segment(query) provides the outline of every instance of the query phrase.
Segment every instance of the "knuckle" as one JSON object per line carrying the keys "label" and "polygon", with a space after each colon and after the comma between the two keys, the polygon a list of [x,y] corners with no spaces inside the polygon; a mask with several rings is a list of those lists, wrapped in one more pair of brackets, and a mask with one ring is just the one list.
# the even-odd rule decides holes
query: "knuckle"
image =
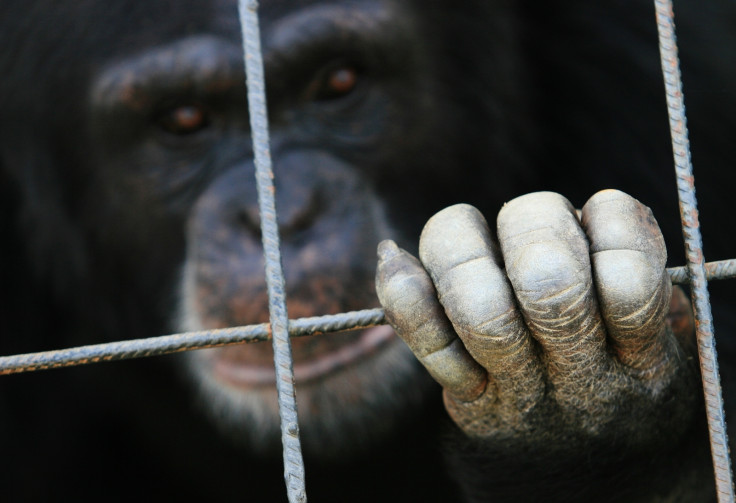
{"label": "knuckle", "polygon": [[659,308],[659,299],[670,296],[671,286],[664,269],[653,264],[649,257],[644,253],[632,250],[610,250],[597,253],[593,255],[597,290],[601,304],[607,314],[617,320],[626,321],[634,325],[650,318],[655,310]]}
{"label": "knuckle", "polygon": [[597,194],[590,199],[583,209],[582,224],[588,235],[591,243],[591,251],[594,253],[608,250],[625,249],[637,250],[650,256],[652,260],[664,265],[666,258],[666,249],[663,237],[658,224],[650,209],[632,197],[620,191],[608,190]]}
{"label": "knuckle", "polygon": [[512,264],[507,264],[510,280],[517,296],[523,304],[531,306],[549,307],[574,303],[575,299],[579,299],[589,289],[590,281],[589,267],[587,255],[583,257],[574,255],[556,243],[543,243],[525,247],[517,252],[517,256]]}
{"label": "knuckle", "polygon": [[431,218],[422,232],[419,245],[419,254],[422,262],[434,278],[442,276],[445,271],[463,263],[494,255],[495,249],[487,223],[478,210],[468,205],[457,205],[445,209]]}
{"label": "knuckle", "polygon": [[447,271],[438,283],[438,292],[440,301],[444,306],[448,316],[454,324],[471,333],[487,333],[489,319],[493,319],[501,314],[514,311],[515,307],[510,287],[503,272],[494,265],[489,257],[466,262],[459,264]]}

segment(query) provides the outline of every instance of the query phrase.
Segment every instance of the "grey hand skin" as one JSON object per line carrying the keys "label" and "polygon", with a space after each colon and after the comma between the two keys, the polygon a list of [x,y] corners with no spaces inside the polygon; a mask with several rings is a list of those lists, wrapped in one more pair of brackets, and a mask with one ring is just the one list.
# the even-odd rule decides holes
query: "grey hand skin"
{"label": "grey hand skin", "polygon": [[[632,197],[611,189],[594,194],[579,214],[562,195],[546,192],[529,194],[508,202],[498,214],[495,237],[480,212],[464,203],[444,209],[429,220],[420,237],[419,260],[386,240],[378,248],[377,292],[389,322],[443,389],[445,406],[452,420],[470,437],[502,443],[509,439],[563,449],[593,438],[605,442],[609,437],[636,445],[655,444],[680,435],[691,422],[697,390],[691,355],[682,348],[693,332],[691,323],[680,329],[680,341],[667,322],[671,299],[683,301],[682,292],[674,291],[665,270],[666,252],[664,241],[651,211]],[[632,421],[631,410],[646,420]]]}

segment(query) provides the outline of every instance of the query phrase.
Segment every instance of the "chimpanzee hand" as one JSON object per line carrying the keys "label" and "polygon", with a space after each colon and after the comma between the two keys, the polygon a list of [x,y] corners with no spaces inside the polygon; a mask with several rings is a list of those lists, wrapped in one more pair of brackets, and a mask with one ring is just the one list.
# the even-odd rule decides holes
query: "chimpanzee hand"
{"label": "chimpanzee hand", "polygon": [[[546,449],[562,451],[592,444],[638,446],[669,445],[690,424],[698,391],[691,358],[666,321],[674,290],[665,269],[666,253],[663,237],[649,208],[620,191],[608,190],[596,194],[585,204],[580,218],[568,200],[555,193],[533,193],[506,203],[497,217],[497,242],[480,213],[469,205],[457,205],[441,211],[428,221],[420,237],[419,261],[390,241],[380,243],[376,290],[390,323],[444,390],[445,407],[454,421],[469,437],[518,446],[545,444]],[[679,288],[672,304],[684,301]],[[692,323],[687,323],[679,331],[692,333]]]}

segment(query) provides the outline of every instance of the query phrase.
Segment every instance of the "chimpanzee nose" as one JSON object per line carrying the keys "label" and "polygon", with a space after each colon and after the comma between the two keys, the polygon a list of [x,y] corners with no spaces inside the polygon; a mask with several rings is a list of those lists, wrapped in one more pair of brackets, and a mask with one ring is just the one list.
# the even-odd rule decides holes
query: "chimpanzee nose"
{"label": "chimpanzee nose", "polygon": [[[325,208],[324,199],[320,190],[316,188],[301,187],[283,194],[277,190],[277,220],[279,227],[279,233],[282,238],[288,238],[311,227]],[[256,200],[250,197],[243,203],[237,215],[239,224],[254,235],[260,236],[261,219],[258,205]]]}
{"label": "chimpanzee nose", "polygon": [[[315,173],[314,159],[300,154],[288,154],[279,157],[274,165],[277,220],[281,238],[288,239],[308,229],[316,222],[327,207],[326,200],[319,177]],[[254,235],[260,236],[260,216],[255,179],[245,181],[245,186],[240,188],[241,198],[237,218],[240,225]],[[251,161],[246,172],[253,176],[254,169]],[[280,183],[283,178],[288,178],[288,183]]]}

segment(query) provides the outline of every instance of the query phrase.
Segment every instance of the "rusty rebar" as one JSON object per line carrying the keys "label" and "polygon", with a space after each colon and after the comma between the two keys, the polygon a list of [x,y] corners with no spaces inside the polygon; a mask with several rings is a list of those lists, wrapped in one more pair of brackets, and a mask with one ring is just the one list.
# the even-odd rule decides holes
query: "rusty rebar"
{"label": "rusty rebar", "polygon": [[681,217],[690,281],[692,302],[695,313],[697,341],[716,486],[719,503],[734,502],[734,490],[723,403],[706,275],[706,270],[699,224],[684,102],[675,33],[673,10],[671,0],[655,0],[655,5],[661,60],[672,141]]}
{"label": "rusty rebar", "polygon": [[[81,346],[72,348],[0,357],[0,375],[46,370],[102,362],[157,356],[186,351],[237,344],[267,341],[271,339],[271,329],[268,323],[252,325],[190,332],[138,339]],[[375,309],[289,320],[289,337],[298,337],[372,327],[385,323],[383,309]]]}
{"label": "rusty rebar", "polygon": [[[729,279],[736,278],[736,259],[723,260],[705,263],[705,277],[707,281],[716,280]],[[680,266],[678,267],[668,268],[667,271],[673,284],[686,284],[690,283],[689,270],[687,266]]]}
{"label": "rusty rebar", "polygon": [[298,419],[290,341],[288,333],[288,322],[285,281],[282,268],[280,246],[270,150],[263,61],[261,50],[257,0],[239,0],[238,4],[243,43],[249,109],[261,226],[262,240],[264,251],[271,327],[282,438],[285,482],[287,487],[287,495],[290,503],[304,503],[307,499],[305,487],[305,473],[299,435]]}
{"label": "rusty rebar", "polygon": [[[155,356],[220,346],[271,340],[271,330],[268,323],[254,325],[190,332],[147,338],[91,345],[51,351],[0,357],[0,375],[52,369],[108,361],[113,361]],[[290,337],[298,337],[369,328],[386,323],[382,309],[377,308],[358,311],[289,320],[288,331]],[[736,258],[706,264],[707,280],[736,278]],[[673,283],[686,284],[689,280],[686,266],[667,268]]]}

